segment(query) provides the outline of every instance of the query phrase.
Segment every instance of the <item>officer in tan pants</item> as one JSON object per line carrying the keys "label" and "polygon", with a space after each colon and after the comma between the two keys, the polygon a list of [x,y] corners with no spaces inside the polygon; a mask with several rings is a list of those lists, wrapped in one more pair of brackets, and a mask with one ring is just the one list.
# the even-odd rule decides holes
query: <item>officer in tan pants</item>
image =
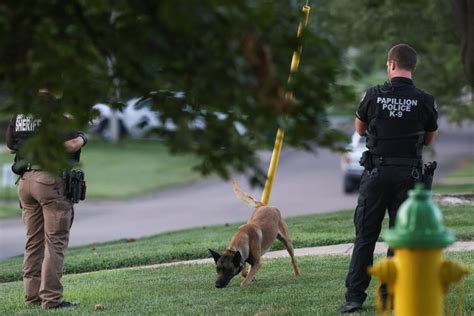
{"label": "officer in tan pants", "polygon": [[[13,117],[7,132],[7,146],[11,152],[16,154],[15,163],[12,169],[21,175],[18,191],[21,206],[23,210],[23,220],[26,227],[27,239],[25,249],[23,269],[23,275],[26,304],[41,304],[43,308],[60,308],[77,306],[78,302],[67,302],[63,300],[63,287],[60,281],[63,272],[65,251],[68,245],[70,228],[73,220],[73,204],[65,195],[65,183],[62,177],[53,175],[43,170],[39,166],[29,163],[18,168],[26,157],[19,157],[22,144],[40,128],[42,121],[38,116],[27,114],[18,114]],[[81,148],[86,144],[87,139],[83,133],[77,132],[66,136],[64,145],[72,157],[78,159]],[[46,91],[39,94],[40,98],[55,98]]]}

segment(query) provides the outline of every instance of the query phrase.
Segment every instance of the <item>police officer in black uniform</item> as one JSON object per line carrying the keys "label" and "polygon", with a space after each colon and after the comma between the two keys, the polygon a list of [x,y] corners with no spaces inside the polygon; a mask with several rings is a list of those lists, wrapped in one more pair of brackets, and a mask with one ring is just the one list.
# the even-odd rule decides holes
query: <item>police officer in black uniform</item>
{"label": "police officer in black uniform", "polygon": [[[434,97],[415,87],[411,78],[415,70],[417,59],[416,51],[407,44],[399,44],[389,49],[387,63],[388,82],[381,86],[376,86],[368,89],[356,113],[355,128],[360,135],[367,135],[367,150],[360,162],[365,168],[361,181],[358,202],[354,217],[356,235],[352,257],[346,280],[345,302],[337,311],[341,313],[350,313],[360,309],[367,296],[366,291],[371,281],[366,269],[373,264],[373,254],[376,242],[379,236],[386,210],[388,210],[390,228],[394,225],[398,209],[415,183],[422,181],[422,150],[424,145],[428,145],[433,141],[437,128],[437,112]],[[383,285],[380,289],[383,301],[387,298],[386,288]],[[388,255],[394,255],[390,249]]]}

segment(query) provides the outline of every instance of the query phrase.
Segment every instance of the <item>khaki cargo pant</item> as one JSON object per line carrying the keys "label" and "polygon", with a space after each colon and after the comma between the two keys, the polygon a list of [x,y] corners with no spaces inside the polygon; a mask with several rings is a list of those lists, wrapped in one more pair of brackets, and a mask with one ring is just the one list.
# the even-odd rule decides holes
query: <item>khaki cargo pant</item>
{"label": "khaki cargo pant", "polygon": [[21,178],[19,183],[18,192],[23,214],[23,220],[26,227],[27,240],[25,250],[23,268],[23,275],[26,304],[41,304],[45,308],[53,307],[63,302],[63,288],[60,282],[62,276],[64,263],[64,254],[68,244],[70,228],[73,220],[73,209],[72,204],[64,195],[64,183],[61,178],[52,176],[48,172],[31,170],[25,173]]}

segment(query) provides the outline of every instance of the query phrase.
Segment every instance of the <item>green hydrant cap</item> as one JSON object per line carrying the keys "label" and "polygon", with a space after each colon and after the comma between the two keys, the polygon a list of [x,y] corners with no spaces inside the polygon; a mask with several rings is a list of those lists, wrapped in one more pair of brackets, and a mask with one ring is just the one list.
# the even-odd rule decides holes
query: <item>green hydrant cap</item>
{"label": "green hydrant cap", "polygon": [[452,244],[455,240],[454,235],[444,226],[441,212],[435,203],[431,199],[431,192],[424,190],[423,184],[417,184],[414,190],[409,191],[409,197],[400,207],[397,214],[395,228],[385,233],[384,238],[385,242],[392,248],[444,248]]}

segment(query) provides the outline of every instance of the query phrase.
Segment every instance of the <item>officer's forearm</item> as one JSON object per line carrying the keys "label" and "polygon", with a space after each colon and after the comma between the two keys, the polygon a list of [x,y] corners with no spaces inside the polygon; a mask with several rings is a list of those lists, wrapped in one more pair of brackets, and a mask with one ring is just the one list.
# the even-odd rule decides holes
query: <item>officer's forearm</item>
{"label": "officer's forearm", "polygon": [[430,145],[434,140],[436,136],[437,132],[435,131],[433,132],[426,132],[425,134],[424,141],[424,145]]}
{"label": "officer's forearm", "polygon": [[70,152],[75,152],[82,148],[82,147],[84,144],[84,139],[81,137],[77,137],[75,138],[74,138],[65,142],[64,145],[65,146],[67,151]]}
{"label": "officer's forearm", "polygon": [[365,133],[367,129],[367,123],[366,123],[361,120],[357,118],[355,120],[355,129],[358,134],[362,136]]}

